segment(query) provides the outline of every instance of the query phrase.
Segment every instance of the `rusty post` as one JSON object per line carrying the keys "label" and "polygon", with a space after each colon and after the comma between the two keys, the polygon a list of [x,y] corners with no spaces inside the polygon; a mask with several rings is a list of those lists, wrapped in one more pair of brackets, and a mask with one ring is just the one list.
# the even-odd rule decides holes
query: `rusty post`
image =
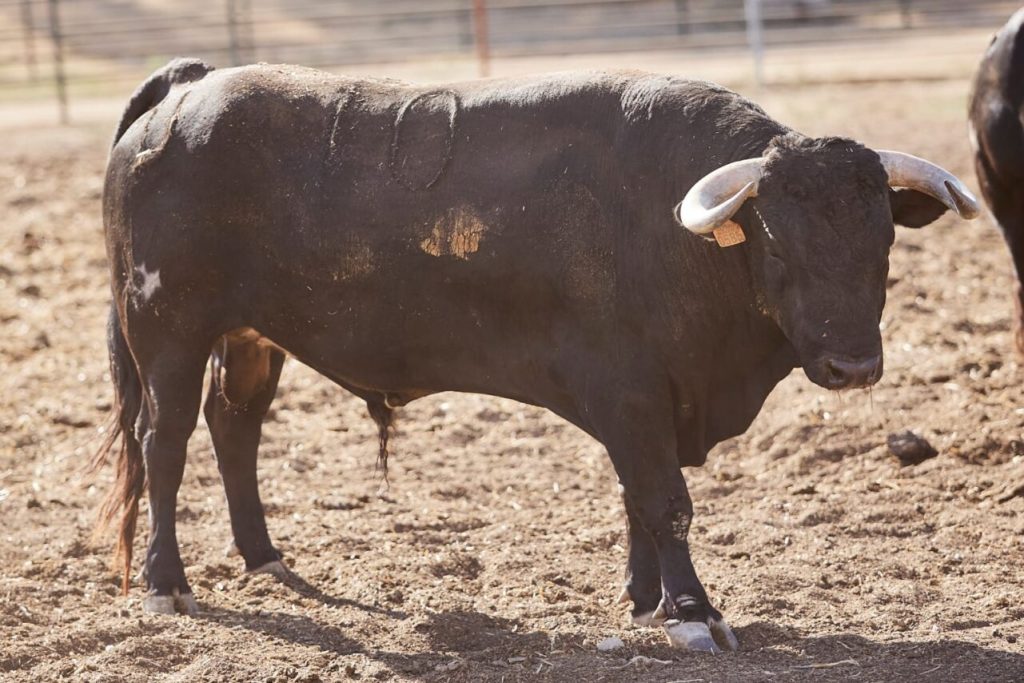
{"label": "rusty post", "polygon": [[488,25],[487,9],[485,0],[473,0],[474,30],[479,68],[479,73],[481,77],[486,77],[490,75],[490,55]]}

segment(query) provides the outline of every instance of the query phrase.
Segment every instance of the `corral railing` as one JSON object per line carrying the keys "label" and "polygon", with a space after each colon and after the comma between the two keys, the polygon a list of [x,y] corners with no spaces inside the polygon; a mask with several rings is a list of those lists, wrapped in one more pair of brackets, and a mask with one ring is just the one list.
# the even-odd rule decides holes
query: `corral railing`
{"label": "corral railing", "polygon": [[[454,58],[476,54],[500,59],[521,56],[649,50],[701,51],[744,48],[748,42],[743,0],[246,0],[171,0],[161,3],[121,0],[0,0],[0,98],[51,96],[62,82],[72,94],[106,93],[142,76],[174,55],[197,56],[218,65],[265,61],[332,67],[362,63]],[[918,35],[974,27],[997,28],[1019,5],[1013,2],[949,0],[746,0],[760,3],[764,44],[770,52],[776,46],[870,40],[906,34]]]}

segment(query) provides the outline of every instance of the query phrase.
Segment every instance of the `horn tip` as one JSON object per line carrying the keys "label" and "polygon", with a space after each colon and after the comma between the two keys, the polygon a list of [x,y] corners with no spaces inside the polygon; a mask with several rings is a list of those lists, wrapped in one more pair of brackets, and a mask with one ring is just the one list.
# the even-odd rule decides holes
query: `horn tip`
{"label": "horn tip", "polygon": [[953,201],[957,214],[962,218],[966,220],[971,220],[978,217],[981,212],[980,206],[977,199],[965,188],[947,180],[944,183]]}

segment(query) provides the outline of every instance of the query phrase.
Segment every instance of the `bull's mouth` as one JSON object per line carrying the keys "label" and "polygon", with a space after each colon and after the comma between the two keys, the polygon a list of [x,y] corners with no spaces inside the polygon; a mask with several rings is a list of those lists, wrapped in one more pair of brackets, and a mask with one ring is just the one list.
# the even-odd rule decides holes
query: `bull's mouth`
{"label": "bull's mouth", "polygon": [[854,357],[838,355],[824,355],[804,366],[805,373],[812,382],[824,388],[832,390],[840,390],[871,387],[881,378],[883,370],[882,354],[875,355]]}

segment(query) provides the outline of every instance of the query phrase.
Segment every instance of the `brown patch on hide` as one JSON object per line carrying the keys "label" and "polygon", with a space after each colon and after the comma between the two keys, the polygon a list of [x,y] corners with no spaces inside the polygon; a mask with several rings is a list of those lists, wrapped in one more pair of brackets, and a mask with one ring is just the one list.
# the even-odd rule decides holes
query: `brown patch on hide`
{"label": "brown patch on hide", "polygon": [[479,249],[480,241],[487,231],[487,227],[473,211],[464,207],[455,207],[435,223],[429,236],[420,243],[420,247],[424,252],[433,256],[453,256],[465,260]]}

